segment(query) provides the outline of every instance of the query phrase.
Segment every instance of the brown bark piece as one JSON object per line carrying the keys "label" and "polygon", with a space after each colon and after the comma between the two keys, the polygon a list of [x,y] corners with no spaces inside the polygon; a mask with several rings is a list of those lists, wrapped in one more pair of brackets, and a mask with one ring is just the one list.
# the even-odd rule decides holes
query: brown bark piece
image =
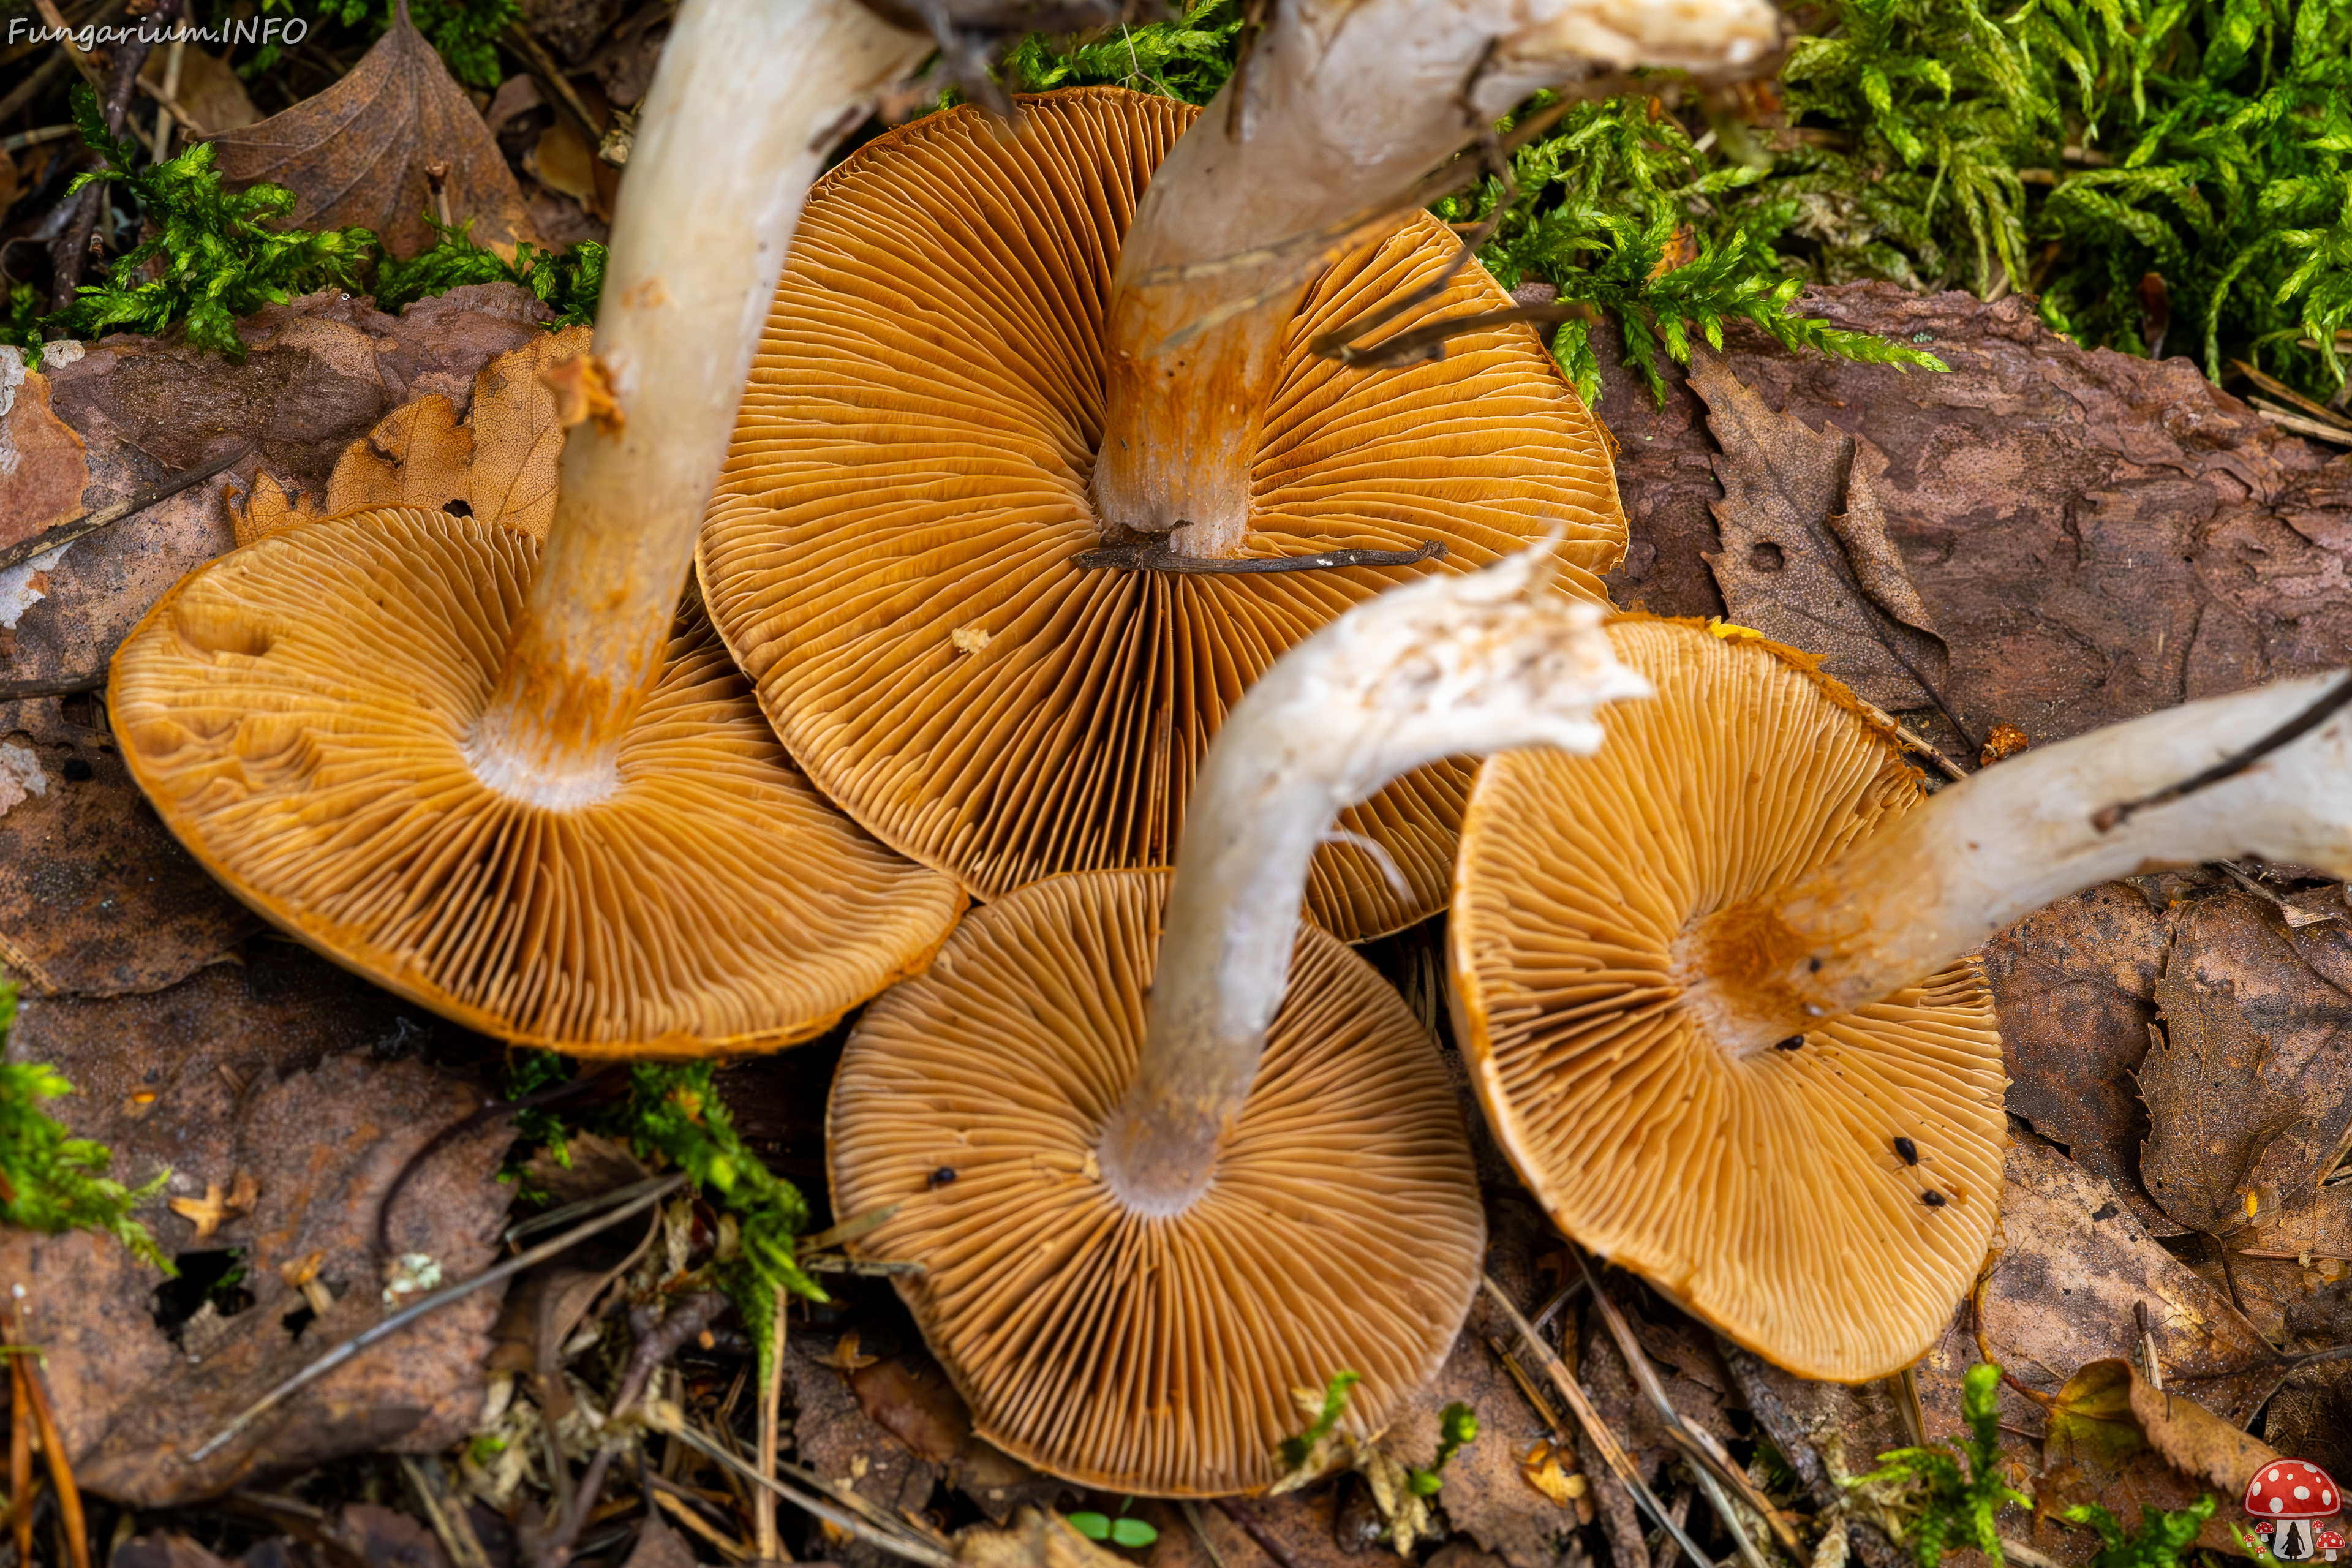
{"label": "brown bark piece", "polygon": [[425,164],[448,164],[444,189],[452,222],[471,225],[470,238],[511,258],[520,241],[539,239],[525,210],[521,192],[488,127],[434,49],[409,21],[403,4],[392,26],[358,65],[331,88],[262,121],[214,139],[222,176],[237,187],[267,181],[289,187],[298,197],[286,226],[309,229],[361,226],[373,230],[394,257],[405,259],[435,242],[425,215],[436,204]]}
{"label": "brown bark piece", "polygon": [[[2010,721],[2043,744],[2198,696],[2339,666],[2352,639],[2352,468],[2332,450],[2283,434],[2179,359],[2158,363],[2072,346],[2043,328],[2021,298],[1987,305],[1963,294],[1918,295],[1868,282],[1809,292],[1804,308],[1834,324],[1926,346],[1954,368],[1942,375],[1789,353],[1744,325],[1728,331],[1721,367],[1769,409],[1807,427],[1864,438],[1887,458],[1872,483],[1885,513],[1885,535],[1952,656],[1947,697],[1976,732]],[[1618,602],[1673,615],[1725,615],[1727,607],[1703,557],[1726,550],[1709,506],[1719,500],[1704,405],[1676,374],[1662,410],[1601,342],[1607,374],[1601,413],[1622,445],[1616,468],[1633,533],[1626,563],[1608,579]],[[1932,740],[1957,744],[1931,715],[1911,709]]]}
{"label": "brown bark piece", "polygon": [[82,513],[82,494],[89,478],[81,438],[51,410],[49,378],[25,369],[20,351],[0,349],[0,549],[18,543]]}
{"label": "brown bark piece", "polygon": [[[785,1371],[794,1412],[793,1431],[800,1462],[892,1515],[902,1509],[920,1515],[941,1478],[942,1467],[919,1457],[867,1416],[844,1374],[812,1353],[814,1347],[795,1338],[787,1344]],[[825,1526],[815,1524],[804,1557],[828,1559],[843,1568],[886,1568],[898,1560],[859,1540],[825,1536]]]}

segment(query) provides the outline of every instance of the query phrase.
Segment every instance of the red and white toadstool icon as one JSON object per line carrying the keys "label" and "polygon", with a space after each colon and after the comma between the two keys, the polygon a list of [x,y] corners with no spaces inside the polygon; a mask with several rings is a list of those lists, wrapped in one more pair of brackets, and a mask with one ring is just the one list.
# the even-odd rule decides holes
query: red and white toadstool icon
{"label": "red and white toadstool icon", "polygon": [[[2316,1551],[2316,1521],[2333,1517],[2342,1505],[2336,1483],[2317,1467],[2302,1460],[2279,1459],[2263,1467],[2249,1482],[2243,1502],[2247,1512],[2262,1521],[2275,1523],[2270,1543],[2271,1554],[2283,1563],[2312,1560]],[[2330,1562],[2343,1547],[2341,1535],[2330,1530]]]}
{"label": "red and white toadstool icon", "polygon": [[2329,1563],[2337,1561],[2338,1553],[2345,1550],[2347,1543],[2344,1535],[2335,1529],[2324,1529],[2319,1531],[2315,1539],[2315,1550]]}

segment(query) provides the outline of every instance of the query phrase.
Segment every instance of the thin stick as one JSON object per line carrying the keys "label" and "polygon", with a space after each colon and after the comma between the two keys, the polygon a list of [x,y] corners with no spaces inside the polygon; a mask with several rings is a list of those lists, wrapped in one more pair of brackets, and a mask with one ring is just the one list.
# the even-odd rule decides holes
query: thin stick
{"label": "thin stick", "polygon": [[186,1463],[196,1464],[207,1459],[264,1414],[309,1384],[432,1311],[524,1270],[652,1206],[687,1182],[688,1176],[679,1172],[628,1204],[471,1278],[423,1299],[340,1345],[268,1393],[186,1458]]}
{"label": "thin stick", "polygon": [[20,1357],[13,1354],[7,1357],[11,1381],[12,1408],[10,1455],[11,1524],[18,1564],[30,1564],[33,1529],[32,1508],[34,1499],[31,1436],[34,1424]]}
{"label": "thin stick", "polygon": [[60,1524],[66,1535],[72,1568],[89,1568],[86,1520],[79,1489],[37,1364],[27,1362],[26,1352],[17,1351],[9,1357],[29,1398],[58,1506]]}
{"label": "thin stick", "polygon": [[880,1549],[931,1568],[959,1568],[956,1558],[927,1542],[888,1534],[857,1515],[814,1496],[789,1486],[776,1478],[764,1476],[687,1426],[680,1413],[671,1406],[656,1405],[647,1416],[648,1425],[680,1440],[729,1470],[772,1492],[803,1510]]}
{"label": "thin stick", "polygon": [[168,499],[229,468],[251,453],[250,442],[226,456],[172,476],[156,485],[85,516],[55,526],[33,537],[0,550],[0,570],[5,570],[77,541]]}
{"label": "thin stick", "polygon": [[1764,1558],[1742,1525],[1717,1478],[1731,1481],[1749,1508],[1780,1535],[1783,1547],[1795,1556],[1801,1550],[1792,1529],[1777,1520],[1777,1511],[1708,1435],[1691,1427],[1669,1399],[1653,1364],[1617,1307],[1593,1277],[1591,1265],[1580,1248],[1571,1247],[1582,1269],[1595,1304],[1638,1386],[1658,1414],[1670,1436],[1696,1461],[1693,1466],[1711,1505],[1738,1544],[1748,1568],[1768,1568]]}
{"label": "thin stick", "polygon": [[2149,1313],[2145,1301],[2135,1301],[2135,1315],[2138,1331],[2144,1373],[2152,1389],[2163,1392],[2163,1379]]}
{"label": "thin stick", "polygon": [[2090,819],[2095,829],[2103,834],[2125,824],[2137,811],[2170,803],[2242,773],[2267,755],[2289,744],[2319,727],[2352,701],[2352,679],[2346,679],[2294,718],[2245,748],[2189,779],[2138,798],[2105,806]]}
{"label": "thin stick", "polygon": [[[786,1346],[786,1297],[782,1286],[774,1288],[772,1322],[769,1343],[770,1362],[761,1412],[759,1466],[763,1475],[774,1475],[778,1455],[779,1415]],[[776,1523],[774,1493],[763,1489],[754,1498],[754,1518],[757,1551],[761,1561],[791,1561],[782,1548]]]}
{"label": "thin stick", "polygon": [[1228,1568],[1224,1558],[1207,1532],[1202,1516],[1196,1501],[1189,1498],[1178,1500],[1180,1510],[1208,1558],[1212,1568]]}
{"label": "thin stick", "polygon": [[1265,1555],[1279,1568],[1299,1568],[1293,1557],[1250,1509],[1234,1500],[1214,1499],[1215,1506],[1245,1532]]}
{"label": "thin stick", "polygon": [[1445,557],[1446,548],[1440,541],[1427,541],[1412,551],[1346,548],[1307,555],[1243,558],[1198,557],[1176,553],[1164,542],[1105,545],[1073,557],[1073,564],[1082,570],[1153,571],[1179,574],[1247,574],[1285,573],[1372,565],[1405,565]]}
{"label": "thin stick", "polygon": [[437,1457],[420,1460],[415,1456],[400,1455],[399,1465],[416,1493],[427,1521],[448,1554],[454,1568],[489,1568],[487,1554],[461,1503],[451,1495]]}
{"label": "thin stick", "polygon": [[1484,1289],[1506,1315],[1563,1398],[1606,1463],[1644,1512],[1672,1537],[1695,1564],[1707,1564],[1713,1561],[1692,1542],[1643,1481],[1622,1445],[1602,1421],[1556,1352],[1535,1333],[1516,1305],[1491,1275],[1483,1277]]}

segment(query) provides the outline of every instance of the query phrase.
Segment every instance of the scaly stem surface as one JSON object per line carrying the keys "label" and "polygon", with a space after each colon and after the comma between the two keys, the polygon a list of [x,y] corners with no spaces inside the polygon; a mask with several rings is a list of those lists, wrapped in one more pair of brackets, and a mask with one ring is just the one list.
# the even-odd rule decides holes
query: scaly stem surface
{"label": "scaly stem surface", "polygon": [[[1314,246],[1270,256],[1273,247],[1391,209],[1418,179],[1533,90],[1612,67],[1658,65],[1718,72],[1763,59],[1777,41],[1778,15],[1765,0],[1696,0],[1672,6],[1630,0],[1297,0],[1281,5],[1255,51],[1154,174],[1121,250],[1109,311],[1106,425],[1093,484],[1097,510],[1105,523],[1172,535],[1175,551],[1215,558],[1241,554],[1262,417],[1289,321],[1325,254]],[[1244,301],[1250,306],[1168,349],[1168,339]],[[1178,268],[1194,275],[1165,283],[1145,279]],[[1256,253],[1260,259],[1204,268]]]}
{"label": "scaly stem surface", "polygon": [[1209,1188],[1223,1140],[1241,1115],[1268,1029],[1285,992],[1309,861],[1334,815],[1409,770],[1453,755],[1544,743],[1589,753],[1602,739],[1593,713],[1600,702],[1648,694],[1646,682],[1614,659],[1595,608],[1534,587],[1549,546],[1538,546],[1475,574],[1429,577],[1391,590],[1351,611],[1281,658],[1235,707],[1209,751],[1191,807],[1163,929],[1144,1046],[1134,1083],[1108,1124],[1098,1155],[1106,1183],[1138,1214],[1180,1214]]}
{"label": "scaly stem surface", "polygon": [[473,738],[474,765],[484,781],[516,797],[559,808],[596,800],[614,787],[616,748],[658,670],[701,516],[723,461],[749,367],[808,187],[835,142],[864,119],[876,94],[919,63],[929,41],[886,24],[855,0],[686,0],[662,56],[619,194],[593,343],[621,416],[616,428],[593,419],[572,429],[562,456],[561,497],[523,614],[509,640],[500,679]]}
{"label": "scaly stem surface", "polygon": [[1684,1002],[1719,1047],[1737,1055],[1754,1052],[1916,983],[2035,908],[2105,880],[2148,870],[2251,855],[2352,878],[2352,719],[2341,715],[2237,774],[2102,830],[2095,819],[2105,807],[2147,797],[2242,752],[2297,716],[2342,676],[2290,682],[2177,708],[2026,753],[1948,789],[1795,888],[1727,907],[1687,931],[1677,950]]}

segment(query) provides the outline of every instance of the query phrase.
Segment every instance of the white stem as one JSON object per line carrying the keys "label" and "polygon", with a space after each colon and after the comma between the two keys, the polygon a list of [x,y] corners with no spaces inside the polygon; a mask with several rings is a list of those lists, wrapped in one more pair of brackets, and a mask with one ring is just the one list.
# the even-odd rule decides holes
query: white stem
{"label": "white stem", "polygon": [[2243,752],[2300,714],[2339,677],[2293,681],[2174,709],[2023,754],[1948,789],[1804,883],[1773,899],[1731,906],[1685,934],[1679,957],[1686,1005],[1722,1048],[1743,1054],[1886,996],[1969,952],[2002,927],[2058,898],[2123,875],[2246,856],[2316,868],[2336,877],[2352,877],[2352,717],[2342,714],[2236,775],[2167,804],[2141,809],[2105,832],[2094,821],[2105,807],[2150,796]]}
{"label": "white stem", "polygon": [[561,497],[523,616],[509,642],[500,683],[475,734],[474,764],[486,782],[534,803],[560,806],[592,800],[614,786],[613,756],[658,667],[702,512],[723,461],[751,360],[808,188],[835,141],[864,120],[876,95],[920,62],[929,40],[886,24],[856,0],[685,0],[663,52],[618,196],[593,344],[624,420],[616,435],[592,422],[572,428],[562,454]]}
{"label": "white stem", "polygon": [[[1142,286],[1148,274],[1234,257],[1395,206],[1424,175],[1533,90],[1611,68],[1648,65],[1721,71],[1763,58],[1778,42],[1779,13],[1760,0],[1286,0],[1246,63],[1156,172],[1121,249],[1110,310],[1107,426],[1093,484],[1105,521],[1153,532],[1177,528],[1173,547],[1199,555],[1235,555],[1243,541],[1260,418],[1289,320],[1318,262],[1314,253],[1219,270],[1191,281]],[[1257,304],[1169,353],[1159,352],[1169,336],[1234,301],[1264,295]],[[1231,100],[1244,98],[1237,128]]]}
{"label": "white stem", "polygon": [[1545,743],[1590,753],[1602,740],[1594,711],[1602,701],[1648,695],[1647,682],[1615,660],[1596,608],[1541,589],[1549,543],[1515,555],[1481,573],[1418,579],[1357,607],[1279,658],[1234,710],[1211,747],[1193,795],[1167,911],[1139,1074],[1107,1127],[1099,1157],[1106,1182],[1136,1213],[1178,1214],[1207,1190],[1219,1147],[1244,1106],[1268,1027],[1283,998],[1311,858],[1333,816],[1409,770],[1454,755]]}

